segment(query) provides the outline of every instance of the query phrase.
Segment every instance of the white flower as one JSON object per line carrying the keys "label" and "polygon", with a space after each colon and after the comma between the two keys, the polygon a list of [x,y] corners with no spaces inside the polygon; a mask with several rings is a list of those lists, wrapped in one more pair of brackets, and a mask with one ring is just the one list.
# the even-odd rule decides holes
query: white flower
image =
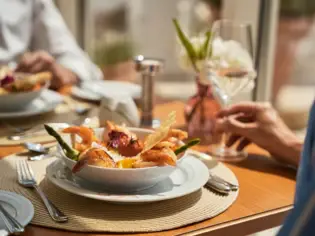
{"label": "white flower", "polygon": [[220,38],[215,38],[212,43],[212,52],[211,61],[213,61],[219,63],[222,67],[222,65],[227,67],[236,66],[237,66],[251,70],[253,70],[253,61],[247,50],[243,48],[241,44],[237,42],[232,40],[226,41],[224,41]]}
{"label": "white flower", "polygon": [[[186,51],[185,47],[180,44],[179,61],[180,67],[185,70],[189,70],[189,71],[193,70],[193,66],[192,65],[191,60]],[[206,37],[202,36],[198,37],[191,37],[189,40],[191,43],[195,50],[195,52],[199,52],[201,47],[202,47],[206,39]],[[197,61],[196,63],[198,68],[198,65],[201,64],[201,60],[200,62]]]}
{"label": "white flower", "polygon": [[254,74],[253,78],[246,86],[241,92],[249,92],[254,88],[255,84],[254,78],[256,77],[256,73],[254,67],[253,59],[251,57],[249,53],[239,42],[231,40],[227,41],[223,41],[221,38],[217,38],[213,40],[212,55],[210,59],[210,66],[215,66],[213,67],[219,66],[220,68],[224,68],[238,67],[246,70]]}

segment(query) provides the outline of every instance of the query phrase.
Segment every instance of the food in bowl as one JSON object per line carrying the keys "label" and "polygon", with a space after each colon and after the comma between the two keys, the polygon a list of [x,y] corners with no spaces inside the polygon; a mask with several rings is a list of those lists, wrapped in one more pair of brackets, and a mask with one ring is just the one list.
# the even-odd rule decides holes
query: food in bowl
{"label": "food in bowl", "polygon": [[[89,165],[105,168],[115,168],[124,169],[175,166],[177,161],[182,153],[190,147],[199,143],[199,139],[195,139],[191,140],[185,144],[182,141],[188,138],[187,132],[170,128],[174,122],[175,113],[171,113],[168,120],[162,123],[161,127],[150,133],[142,140],[133,132],[129,129],[109,121],[106,122],[106,129],[103,130],[102,139],[96,137],[94,130],[83,126],[74,126],[63,129],[63,133],[72,135],[72,146],[71,148],[54,129],[45,124],[46,131],[51,135],[56,138],[66,157],[77,162],[72,168],[72,172],[76,173],[80,171],[84,168]],[[74,135],[78,135],[82,141],[80,142],[73,138]]]}
{"label": "food in bowl", "polygon": [[39,90],[50,82],[52,76],[50,72],[43,72],[35,74],[17,73],[7,68],[1,68],[0,71],[0,95],[10,94],[11,93],[30,92]]}

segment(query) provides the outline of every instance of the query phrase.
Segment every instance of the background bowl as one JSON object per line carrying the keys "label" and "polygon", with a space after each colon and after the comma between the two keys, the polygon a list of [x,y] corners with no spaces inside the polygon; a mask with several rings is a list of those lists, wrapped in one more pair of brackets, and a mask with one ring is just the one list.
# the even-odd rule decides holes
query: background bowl
{"label": "background bowl", "polygon": [[[94,184],[100,185],[104,189],[116,192],[133,192],[143,190],[149,188],[153,186],[159,182],[164,180],[177,168],[172,166],[154,167],[147,168],[127,169],[109,168],[105,168],[89,165],[84,168],[77,173],[76,174],[77,176]],[[127,128],[133,132],[142,140],[143,140],[145,136],[153,132],[151,130],[136,128]],[[76,162],[66,157],[60,146],[58,144],[58,153],[63,159],[68,168],[72,169]],[[101,138],[104,131],[103,127],[102,128],[94,129],[95,133],[98,138]],[[63,136],[64,140],[71,146],[70,136],[68,134],[67,136]]]}
{"label": "background bowl", "polygon": [[[0,111],[17,111],[22,110],[34,100],[40,96],[43,91],[49,87],[50,83],[48,80],[39,90],[27,92],[21,92],[11,93],[3,95],[0,95]],[[24,75],[19,75],[22,76]]]}

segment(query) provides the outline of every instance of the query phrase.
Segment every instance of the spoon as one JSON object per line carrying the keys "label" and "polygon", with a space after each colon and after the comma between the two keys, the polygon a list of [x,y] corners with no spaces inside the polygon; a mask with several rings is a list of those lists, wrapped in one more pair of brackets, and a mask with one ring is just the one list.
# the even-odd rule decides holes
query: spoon
{"label": "spoon", "polygon": [[45,147],[41,144],[37,143],[25,142],[24,145],[24,147],[28,150],[32,152],[35,152],[41,154],[48,154],[49,150],[49,148]]}
{"label": "spoon", "polygon": [[24,142],[24,147],[28,150],[32,152],[39,153],[39,155],[34,156],[30,156],[28,159],[31,161],[37,161],[48,158],[55,156],[55,153],[49,153],[50,147],[45,147],[41,144],[37,143],[33,143],[27,142],[25,144]]}

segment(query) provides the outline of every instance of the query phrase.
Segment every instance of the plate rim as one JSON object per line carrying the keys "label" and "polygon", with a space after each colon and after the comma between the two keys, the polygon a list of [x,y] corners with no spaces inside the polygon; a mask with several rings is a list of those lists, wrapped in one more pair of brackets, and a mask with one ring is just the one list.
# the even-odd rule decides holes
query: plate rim
{"label": "plate rim", "polygon": [[[46,168],[46,176],[50,182],[51,182],[57,187],[73,194],[92,199],[101,200],[101,201],[117,203],[139,203],[137,204],[163,201],[177,198],[185,196],[195,192],[201,189],[205,185],[209,178],[209,171],[207,166],[200,160],[192,156],[186,156],[180,163],[188,159],[198,162],[198,167],[202,166],[205,175],[204,179],[199,178],[200,183],[198,186],[191,188],[186,191],[179,194],[169,196],[165,196],[157,198],[137,199],[139,198],[107,198],[96,192],[79,187],[75,186],[71,184],[56,178],[52,176],[53,174],[49,172],[49,168],[58,162],[64,161],[58,158],[54,161],[49,164]],[[198,173],[201,171],[197,167],[192,165],[194,168],[194,172],[198,171]],[[82,189],[86,192],[87,191],[91,193],[79,194]],[[123,197],[127,195],[122,194]],[[202,176],[200,175],[198,174],[198,176]],[[89,196],[86,195],[89,194]]]}
{"label": "plate rim", "polygon": [[[30,200],[21,194],[17,194],[17,193],[5,190],[0,190],[0,198],[2,194],[3,195],[8,196],[6,197],[14,199],[19,202],[23,205],[23,208],[21,209],[25,209],[26,204],[28,206],[27,211],[23,210],[27,213],[26,215],[28,216],[24,218],[23,222],[22,223],[20,219],[18,222],[24,226],[26,226],[30,223],[34,216],[35,212],[34,206]],[[21,211],[21,210],[16,208],[17,212]]]}
{"label": "plate rim", "polygon": [[[101,100],[101,96],[95,95],[95,98],[88,97],[84,96],[82,96],[77,92],[74,91],[80,91],[87,92],[85,91],[81,88],[77,86],[73,86],[71,89],[71,96],[88,101],[96,102],[100,102]],[[89,93],[88,91],[87,93]]]}
{"label": "plate rim", "polygon": [[[43,93],[48,92],[52,94],[56,97],[58,96],[60,100],[61,101],[54,102],[48,101],[43,99],[43,100],[47,106],[48,103],[48,109],[44,109],[36,110],[32,109],[24,111],[6,112],[0,112],[0,119],[13,118],[20,118],[34,116],[47,113],[53,111],[58,105],[62,103],[63,100],[62,95],[54,91],[50,90],[45,90],[47,91],[43,91]],[[41,96],[34,100],[34,102],[39,99],[41,99]]]}

